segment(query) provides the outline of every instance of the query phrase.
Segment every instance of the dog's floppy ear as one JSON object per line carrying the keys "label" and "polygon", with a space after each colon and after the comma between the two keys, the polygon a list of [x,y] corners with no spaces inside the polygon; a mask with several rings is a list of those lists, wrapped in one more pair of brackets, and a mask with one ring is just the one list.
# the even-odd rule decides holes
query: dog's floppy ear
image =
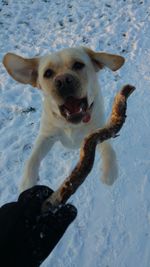
{"label": "dog's floppy ear", "polygon": [[27,59],[12,53],[8,53],[4,56],[3,63],[4,65],[9,74],[17,81],[21,83],[28,84],[30,84],[35,87],[37,86],[38,70],[38,66],[39,60],[40,59],[36,58]]}
{"label": "dog's floppy ear", "polygon": [[106,66],[107,67],[114,71],[118,70],[124,64],[125,60],[122,56],[118,55],[111,54],[103,52],[96,52],[88,48],[84,47],[84,48],[86,52],[89,56],[94,64],[96,70],[97,72],[100,68],[101,69]]}

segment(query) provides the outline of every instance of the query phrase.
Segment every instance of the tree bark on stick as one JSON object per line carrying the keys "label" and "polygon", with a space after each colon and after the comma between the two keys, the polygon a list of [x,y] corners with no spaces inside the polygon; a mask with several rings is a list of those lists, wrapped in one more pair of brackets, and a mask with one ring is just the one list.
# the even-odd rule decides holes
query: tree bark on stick
{"label": "tree bark on stick", "polygon": [[55,212],[59,206],[66,203],[70,196],[75,193],[78,188],[84,181],[87,176],[90,172],[93,166],[95,155],[96,145],[103,142],[108,139],[118,137],[117,133],[119,132],[122,127],[124,123],[126,118],[127,100],[130,95],[135,89],[135,87],[130,85],[125,85],[117,94],[114,100],[112,111],[110,118],[107,123],[103,128],[97,130],[85,138],[81,147],[80,152],[80,158],[77,164],[71,173],[64,181],[56,191],[48,198],[46,200],[43,204],[42,208],[42,212],[45,212],[49,210]]}

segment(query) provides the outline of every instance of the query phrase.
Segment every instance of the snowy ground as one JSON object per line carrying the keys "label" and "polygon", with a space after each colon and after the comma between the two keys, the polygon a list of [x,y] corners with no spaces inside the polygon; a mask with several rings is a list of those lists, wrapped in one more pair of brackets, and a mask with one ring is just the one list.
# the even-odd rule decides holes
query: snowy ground
{"label": "snowy ground", "polygon": [[[97,154],[94,167],[84,184],[72,199],[72,203],[78,208],[78,216],[54,251],[41,267],[150,267],[150,153],[150,20],[150,7],[149,0],[91,0],[87,1],[75,0],[0,0],[0,61],[6,52],[10,51],[29,57],[60,49],[69,46],[85,45],[97,50],[103,50],[123,55],[126,59],[126,63],[122,69],[115,74],[107,70],[101,72],[100,79],[107,115],[110,111],[113,98],[117,90],[125,83],[130,83],[136,86],[137,90],[129,100],[128,107],[128,118],[121,132],[121,136],[112,141],[117,152],[120,172],[119,177],[113,187],[107,187],[100,182],[99,159]],[[16,199],[18,194],[18,185],[21,179],[23,166],[30,152],[38,130],[41,111],[41,95],[39,91],[28,86],[21,85],[10,78],[1,64],[0,71],[0,204]],[[56,189],[62,180],[66,177],[78,158],[78,151],[68,151],[58,143],[53,148],[50,154],[43,162],[41,170],[41,183],[46,184]]]}

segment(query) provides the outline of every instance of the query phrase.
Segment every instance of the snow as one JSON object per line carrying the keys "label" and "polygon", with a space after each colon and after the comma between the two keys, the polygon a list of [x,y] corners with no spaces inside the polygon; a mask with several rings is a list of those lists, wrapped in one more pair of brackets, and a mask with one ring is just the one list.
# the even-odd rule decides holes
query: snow
{"label": "snow", "polygon": [[[100,81],[105,102],[106,114],[109,114],[114,96],[123,84],[129,83],[135,85],[137,89],[128,101],[128,117],[119,137],[112,141],[117,154],[120,173],[118,179],[111,188],[101,183],[99,164],[100,158],[97,153],[94,166],[91,173],[75,195],[71,198],[71,202],[78,208],[78,215],[60,242],[52,253],[42,265],[42,267],[54,266],[59,267],[150,267],[150,199],[149,195],[150,189],[150,103],[150,48],[149,44],[150,36],[150,6],[148,0],[91,0],[87,1],[81,0],[21,0],[0,0],[0,60],[9,51],[29,57],[40,55],[70,46],[79,46],[84,45],[96,50],[102,50],[123,55],[126,59],[125,65],[114,74],[109,70],[102,71],[100,75]],[[41,92],[29,86],[21,85],[10,78],[1,63],[0,70],[0,196],[0,205],[16,199],[18,195],[18,186],[21,180],[23,166],[30,153],[39,128],[39,124],[41,113]],[[42,184],[48,185],[56,189],[74,166],[79,156],[79,151],[66,150],[61,144],[57,143],[42,164],[40,175]]]}

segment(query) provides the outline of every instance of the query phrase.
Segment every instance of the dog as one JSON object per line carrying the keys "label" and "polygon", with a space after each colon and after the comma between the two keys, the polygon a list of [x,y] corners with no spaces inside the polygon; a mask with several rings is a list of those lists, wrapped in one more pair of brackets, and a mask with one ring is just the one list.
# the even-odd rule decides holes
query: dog
{"label": "dog", "polygon": [[[101,52],[96,52],[86,47],[79,47],[75,48],[66,48],[48,55],[28,59],[12,53],[8,53],[4,56],[3,63],[8,73],[17,81],[24,84],[29,84],[42,90],[44,96],[43,109],[41,120],[39,133],[31,154],[25,165],[23,179],[21,185],[21,192],[34,186],[39,178],[39,168],[41,162],[55,142],[59,140],[64,146],[72,149],[79,148],[85,136],[97,129],[103,126],[105,122],[104,115],[103,101],[97,75],[98,72],[106,66],[113,71],[118,70],[123,65],[125,60],[122,56]],[[108,185],[112,185],[117,177],[118,173],[117,161],[115,151],[108,141],[97,146],[101,150],[102,162],[102,175],[101,180]]]}

